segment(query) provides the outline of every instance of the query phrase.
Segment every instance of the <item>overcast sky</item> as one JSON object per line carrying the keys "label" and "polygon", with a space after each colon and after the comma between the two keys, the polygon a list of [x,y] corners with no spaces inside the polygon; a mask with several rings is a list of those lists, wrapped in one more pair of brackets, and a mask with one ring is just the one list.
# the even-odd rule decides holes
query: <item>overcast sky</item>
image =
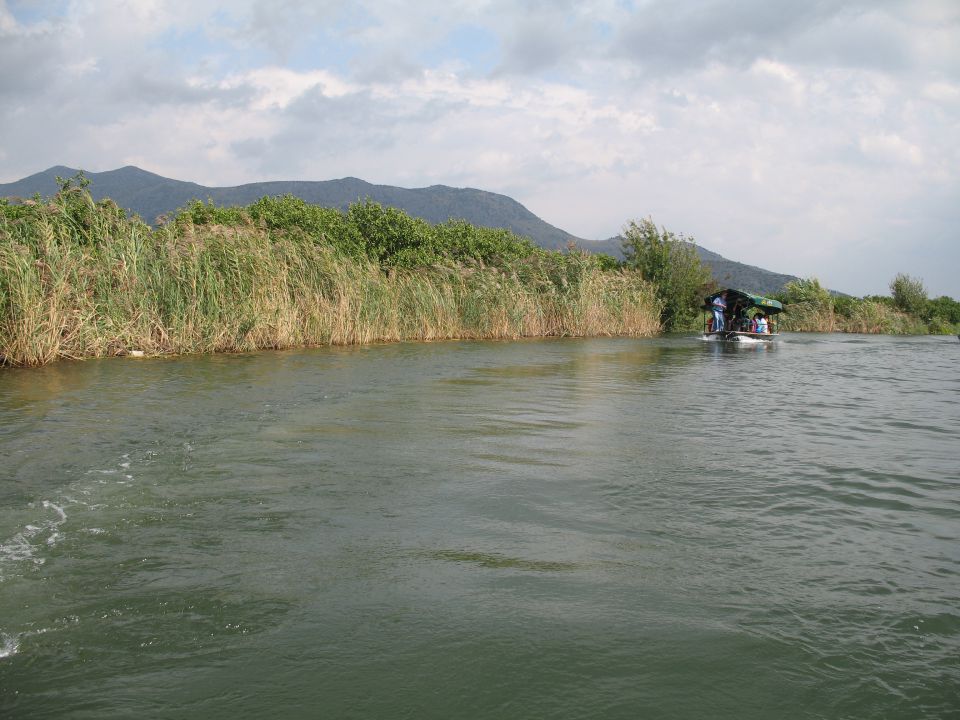
{"label": "overcast sky", "polygon": [[889,294],[889,282],[900,271],[922,279],[932,296],[960,294],[960,0],[360,0],[75,0],[0,0],[0,181],[9,182],[59,164],[100,172],[131,164],[165,176],[219,187],[265,180],[322,180],[353,176],[375,183],[414,187],[441,184],[506,193],[552,224],[587,240],[615,236],[630,219],[646,218],[731,259],[802,277],[816,277],[829,287],[853,294]]}

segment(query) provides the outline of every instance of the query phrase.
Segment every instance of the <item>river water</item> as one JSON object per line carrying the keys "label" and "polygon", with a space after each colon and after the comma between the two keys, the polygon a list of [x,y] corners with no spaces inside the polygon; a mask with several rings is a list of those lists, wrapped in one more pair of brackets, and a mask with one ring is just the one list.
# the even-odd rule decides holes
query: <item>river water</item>
{"label": "river water", "polygon": [[0,718],[59,718],[939,718],[960,716],[960,347],[956,339],[792,334],[771,347],[729,347],[688,338],[431,343],[145,360],[115,359],[0,372]]}

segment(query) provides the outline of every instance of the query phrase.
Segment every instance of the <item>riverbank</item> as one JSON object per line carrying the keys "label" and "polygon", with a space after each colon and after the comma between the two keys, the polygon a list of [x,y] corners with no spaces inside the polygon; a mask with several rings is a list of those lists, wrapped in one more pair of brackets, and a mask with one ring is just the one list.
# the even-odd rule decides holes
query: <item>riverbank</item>
{"label": "riverbank", "polygon": [[888,335],[922,335],[931,334],[926,324],[920,319],[875,300],[850,298],[841,309],[834,308],[832,304],[824,305],[809,302],[789,303],[785,304],[785,310],[780,320],[780,329],[793,332],[830,333],[879,334]]}
{"label": "riverbank", "polygon": [[660,330],[658,302],[653,290],[636,272],[605,267],[603,259],[578,252],[547,252],[512,234],[457,222],[435,226],[372,203],[360,203],[346,212],[310,206],[294,198],[264,199],[249,208],[216,208],[198,203],[154,230],[107,200],[96,203],[84,189],[66,185],[55,198],[0,205],[0,362],[15,366],[41,365],[62,358],[76,359],[138,353],[149,355],[247,351],[259,349],[408,340],[569,336],[653,336]]}
{"label": "riverbank", "polygon": [[[928,300],[921,281],[901,274],[891,282],[892,296],[869,296],[861,298],[833,294],[813,278],[789,282],[775,297],[784,304],[785,311],[781,319],[782,329],[798,332],[879,334],[894,335],[953,335],[960,331],[960,303],[946,296]],[[904,285],[909,290],[909,294],[904,292]]]}

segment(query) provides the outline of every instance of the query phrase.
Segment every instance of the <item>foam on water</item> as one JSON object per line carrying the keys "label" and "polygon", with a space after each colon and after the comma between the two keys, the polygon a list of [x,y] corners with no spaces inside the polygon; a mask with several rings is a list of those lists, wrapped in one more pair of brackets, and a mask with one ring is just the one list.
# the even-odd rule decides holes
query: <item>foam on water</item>
{"label": "foam on water", "polygon": [[[44,549],[53,548],[62,542],[66,536],[64,528],[70,518],[68,510],[78,509],[101,510],[105,505],[90,500],[100,492],[95,488],[108,484],[127,485],[134,479],[131,474],[113,469],[90,470],[86,475],[100,476],[94,481],[79,481],[64,488],[53,501],[48,499],[30,503],[20,511],[13,509],[14,517],[22,513],[27,515],[21,525],[21,529],[5,540],[0,540],[0,583],[16,574],[15,567],[28,563],[33,566],[45,565]],[[102,528],[84,528],[83,532],[92,535],[99,535],[107,532]],[[125,472],[130,467],[129,456],[125,454],[118,465]],[[123,479],[106,480],[103,476],[117,476]],[[15,521],[10,524],[16,527],[19,523]],[[37,518],[37,510],[42,511]]]}
{"label": "foam on water", "polygon": [[12,656],[18,651],[20,643],[19,637],[5,634],[0,634],[0,659]]}
{"label": "foam on water", "polygon": [[8,563],[18,563],[29,561],[37,565],[41,565],[45,562],[44,558],[36,556],[38,549],[43,545],[51,547],[57,544],[63,536],[59,529],[67,520],[67,514],[63,507],[45,499],[40,506],[45,510],[54,510],[54,517],[45,518],[37,524],[27,523],[22,530],[0,544],[0,582],[5,578],[2,571],[4,565]]}
{"label": "foam on water", "polygon": [[725,339],[715,335],[701,335],[700,340],[707,342],[726,342],[736,344],[754,345],[761,344],[769,344],[772,340],[763,340],[747,336],[736,336],[732,338]]}

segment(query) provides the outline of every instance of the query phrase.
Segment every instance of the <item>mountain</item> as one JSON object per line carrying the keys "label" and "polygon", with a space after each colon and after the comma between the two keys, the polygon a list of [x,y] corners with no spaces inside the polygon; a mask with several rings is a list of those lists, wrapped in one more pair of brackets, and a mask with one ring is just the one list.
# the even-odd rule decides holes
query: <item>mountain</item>
{"label": "mountain", "polygon": [[760,294],[774,294],[778,292],[788,283],[800,279],[796,276],[773,272],[754,266],[727,259],[718,254],[696,245],[696,247],[703,263],[711,268],[714,280],[722,287],[737,288]]}
{"label": "mountain", "polygon": [[[99,173],[84,173],[91,182],[89,189],[95,199],[110,198],[150,223],[183,207],[194,199],[211,200],[218,206],[248,205],[265,196],[292,194],[310,203],[345,210],[349,204],[369,198],[383,205],[396,207],[432,223],[444,222],[452,217],[466,220],[475,225],[506,228],[533,239],[537,244],[549,249],[563,249],[571,242],[585,245],[589,243],[543,221],[519,203],[507,196],[469,188],[454,188],[442,185],[413,189],[371,184],[356,178],[322,181],[283,181],[254,183],[231,187],[207,187],[192,183],[169,179],[129,165],[120,169]],[[0,196],[31,197],[35,192],[47,197],[57,191],[56,177],[71,178],[78,170],[62,166],[57,166],[12,183],[0,185]]]}
{"label": "mountain", "polygon": [[[600,252],[622,258],[619,238],[588,240],[577,237],[540,219],[521,204],[508,196],[471,188],[456,188],[440,185],[413,189],[371,184],[353,177],[324,181],[281,181],[254,183],[231,187],[212,187],[166,178],[133,166],[99,173],[85,172],[93,197],[98,200],[107,197],[150,223],[183,207],[195,199],[212,200],[217,206],[248,205],[265,196],[292,194],[311,204],[346,209],[349,204],[368,198],[383,205],[395,207],[433,223],[443,222],[451,218],[463,219],[475,225],[505,228],[530,238],[538,245],[550,250],[564,249],[572,242],[590,252]],[[698,251],[719,284],[760,293],[774,293],[796,278],[730,260],[698,246]],[[37,194],[50,197],[58,191],[56,177],[69,178],[79,171],[65,166],[56,166],[17,181],[0,185],[0,197],[27,198]]]}

